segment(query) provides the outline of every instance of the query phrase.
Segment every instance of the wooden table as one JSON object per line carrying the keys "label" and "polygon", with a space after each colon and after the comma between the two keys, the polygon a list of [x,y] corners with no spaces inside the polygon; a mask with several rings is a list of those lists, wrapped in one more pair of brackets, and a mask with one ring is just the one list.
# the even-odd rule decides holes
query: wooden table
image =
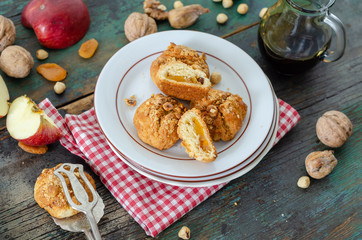
{"label": "wooden table", "polygon": [[[361,22],[362,1],[337,0],[331,11],[343,21],[346,27],[347,45],[343,58],[333,63],[321,63],[306,73],[290,77],[284,77],[274,72],[260,54],[257,45],[258,14],[261,8],[272,6],[273,0],[258,1],[244,0],[249,6],[249,12],[244,16],[237,14],[236,9],[240,1],[235,1],[233,8],[226,9],[210,0],[200,2],[211,10],[208,14],[202,15],[196,24],[187,29],[203,31],[224,37],[246,51],[262,68],[270,79],[278,97],[286,101],[299,111],[302,119],[266,156],[257,167],[245,175],[233,181],[158,235],[155,239],[177,239],[178,230],[185,225],[191,229],[192,239],[361,239],[361,141],[362,59]],[[12,100],[19,96],[26,94],[37,102],[47,98],[63,113],[78,114],[92,107],[94,89],[98,75],[109,58],[129,41],[125,38],[123,25],[128,15],[133,11],[143,12],[142,1],[84,0],[90,12],[92,22],[88,33],[81,42],[63,50],[48,50],[51,57],[45,62],[55,62],[67,69],[69,74],[64,81],[68,88],[63,95],[56,95],[53,90],[53,83],[46,80],[35,72],[41,61],[35,60],[35,65],[30,75],[23,79],[13,79],[0,72],[7,84]],[[5,119],[0,119],[0,239],[85,239],[83,233],[72,233],[61,230],[46,212],[37,205],[33,198],[33,186],[42,169],[52,167],[61,162],[84,163],[82,159],[70,153],[58,143],[52,144],[45,155],[33,155],[22,151],[6,130]],[[332,109],[344,112],[354,124],[354,131],[351,138],[341,147],[335,150],[335,155],[339,162],[334,171],[323,180],[312,180],[309,188],[304,190],[297,187],[296,182],[300,176],[306,175],[304,164],[305,157],[312,151],[329,149],[318,140],[315,131],[315,122],[324,112]],[[99,193],[105,202],[105,214],[98,226],[104,239],[150,239],[142,229],[120,205],[93,173]],[[21,13],[28,0],[1,0],[0,5],[0,14],[10,18],[15,23],[17,32],[16,44],[25,47],[34,56],[37,49],[41,48],[32,30],[26,29],[21,25]],[[100,45],[94,57],[88,60],[81,59],[77,52],[82,41],[91,38],[97,39]],[[221,12],[228,14],[230,19],[224,26],[216,23],[216,15]],[[160,22],[157,27],[162,31],[172,29],[167,22]],[[174,1],[161,1],[171,10]],[[185,5],[198,2],[194,0],[182,0]]]}

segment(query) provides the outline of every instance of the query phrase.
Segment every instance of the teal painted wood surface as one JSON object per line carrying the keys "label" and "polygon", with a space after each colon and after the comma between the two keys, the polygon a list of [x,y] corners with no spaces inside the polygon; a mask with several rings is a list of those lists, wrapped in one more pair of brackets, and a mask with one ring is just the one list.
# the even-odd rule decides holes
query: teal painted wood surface
{"label": "teal painted wood surface", "polygon": [[[33,56],[35,63],[30,75],[23,79],[16,79],[6,76],[0,69],[0,73],[3,77],[9,89],[12,101],[19,96],[26,94],[37,102],[48,97],[55,106],[61,106],[94,92],[94,88],[99,74],[103,67],[110,57],[129,42],[126,38],[124,32],[124,23],[130,13],[135,12],[143,12],[143,6],[142,1],[127,1],[125,5],[123,1],[98,1],[92,0],[84,1],[88,7],[91,18],[91,23],[89,31],[81,41],[67,49],[57,50],[46,49],[49,53],[49,58],[45,60],[40,61],[35,58],[36,51],[42,47],[38,42],[32,29],[28,29],[22,26],[21,21],[21,16],[22,10],[28,1],[20,0],[3,0],[0,4],[0,14],[11,19],[15,23],[17,34],[15,44],[22,46],[28,50]],[[246,15],[239,15],[236,10],[237,6],[237,1],[230,9],[224,9],[221,4],[210,1],[196,1],[189,0],[183,1],[185,5],[197,2],[210,9],[209,13],[202,15],[196,23],[187,29],[207,32],[220,36],[227,34],[243,26],[247,26],[260,20],[258,14],[262,7],[272,5],[273,1],[249,1],[249,13]],[[55,94],[53,90],[54,83],[46,80],[36,72],[36,67],[43,63],[57,63],[68,71],[68,77],[63,81],[67,85],[67,90],[61,95]],[[90,59],[82,59],[78,54],[78,50],[82,42],[95,37],[99,43],[99,47],[94,56]],[[221,12],[225,13],[229,15],[229,20],[226,24],[221,25],[216,22],[216,15]],[[172,29],[167,21],[158,21],[158,31],[164,31]],[[165,1],[164,3],[168,9],[173,9],[173,1]],[[0,128],[5,125],[4,120],[0,120]]]}
{"label": "teal painted wood surface", "polygon": [[[3,0],[0,4],[0,14],[11,19],[16,26],[17,34],[15,44],[23,46],[31,53],[35,60],[35,64],[29,76],[23,79],[16,79],[8,77],[0,70],[0,73],[5,80],[11,94],[11,100],[21,95],[26,94],[37,102],[42,100],[45,97],[49,98],[55,106],[60,106],[88,94],[93,93],[98,75],[109,58],[118,50],[129,42],[126,38],[124,32],[124,23],[130,13],[135,12],[143,12],[143,6],[142,1],[102,1],[88,0],[83,2],[88,6],[91,18],[91,23],[89,31],[81,41],[67,49],[57,50],[46,49],[49,53],[49,58],[40,62],[35,57],[36,50],[43,47],[37,41],[36,37],[32,29],[27,29],[21,25],[21,16],[22,10],[28,1],[20,0]],[[187,29],[207,32],[220,36],[227,34],[240,27],[251,24],[259,20],[258,13],[263,6],[270,5],[273,1],[258,2],[248,1],[250,9],[248,14],[244,16],[237,13],[237,0],[232,8],[224,9],[221,4],[210,1],[200,1],[184,0],[185,5],[197,2],[210,9],[209,13],[202,15],[196,23]],[[64,82],[67,86],[66,92],[61,95],[56,95],[53,91],[54,83],[46,80],[36,72],[36,67],[41,64],[47,62],[53,62],[59,64],[68,71],[68,75]],[[85,60],[78,56],[78,51],[81,43],[92,38],[99,40],[99,47],[93,58]],[[216,22],[216,15],[221,12],[225,13],[229,15],[229,20],[226,24],[221,25]],[[163,31],[172,29],[167,21],[160,21],[158,24],[158,30]],[[163,1],[168,9],[173,9],[173,1]]]}
{"label": "teal painted wood surface", "polygon": [[[266,156],[257,167],[245,175],[231,182],[219,191],[160,234],[156,239],[178,239],[177,234],[180,228],[185,225],[191,229],[191,239],[353,239],[361,239],[362,226],[361,211],[361,158],[362,152],[361,139],[362,109],[361,105],[362,95],[362,45],[361,38],[362,21],[358,21],[362,7],[362,1],[337,0],[331,11],[343,21],[346,27],[347,43],[345,55],[339,61],[332,63],[321,63],[307,73],[289,77],[285,77],[277,74],[260,55],[257,44],[257,26],[226,38],[241,48],[257,62],[269,77],[278,96],[298,110],[302,119]],[[0,130],[0,239],[85,239],[83,234],[65,232],[57,227],[46,212],[38,207],[33,198],[33,186],[42,169],[54,166],[61,162],[84,163],[84,161],[68,152],[58,143],[50,145],[49,151],[46,155],[37,156],[22,152],[6,130]],[[100,47],[94,57],[88,61],[80,59],[77,54],[80,43],[66,50],[51,51],[51,60],[69,68],[69,75],[65,81],[68,87],[64,95],[56,96],[52,91],[52,84],[43,79],[34,72],[31,76],[20,81],[6,78],[13,99],[27,91],[36,101],[47,97],[58,106],[67,104],[92,93],[99,72],[110,56],[127,43],[123,31],[123,22],[131,11],[142,11],[142,1],[101,1],[85,1],[89,8],[93,19],[91,28],[85,38],[95,38],[100,41]],[[338,165],[330,175],[320,180],[312,180],[310,188],[304,190],[297,187],[296,183],[299,177],[306,174],[304,166],[304,159],[310,152],[329,149],[319,141],[315,133],[315,122],[324,112],[332,109],[344,112],[354,124],[354,130],[352,136],[341,148],[335,149],[335,155],[338,160]],[[211,9],[210,13],[203,15],[191,29],[209,32],[219,36],[227,34],[242,26],[246,26],[259,20],[258,13],[262,7],[271,5],[273,1],[235,1],[232,9],[223,9],[220,4],[205,0],[199,2]],[[139,226],[117,202],[102,184],[97,176],[93,174],[98,190],[106,205],[105,214],[99,225],[103,239],[150,239]],[[0,13],[11,18],[20,30],[16,44],[34,47],[34,52],[39,46],[32,31],[23,28],[20,24],[20,13],[25,1],[1,1],[0,6]],[[248,2],[250,12],[245,16],[236,15],[236,6],[242,2]],[[226,25],[218,25],[215,20],[218,11],[228,13],[230,19]],[[168,22],[159,24],[160,31],[169,30]],[[173,1],[164,1],[167,7],[171,8]],[[186,3],[195,3],[195,1],[182,1]]]}

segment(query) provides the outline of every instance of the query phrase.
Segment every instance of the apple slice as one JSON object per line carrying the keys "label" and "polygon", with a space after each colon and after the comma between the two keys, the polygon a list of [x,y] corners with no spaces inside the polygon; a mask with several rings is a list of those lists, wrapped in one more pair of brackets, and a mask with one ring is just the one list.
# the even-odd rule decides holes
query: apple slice
{"label": "apple slice", "polygon": [[6,85],[3,79],[0,74],[0,118],[4,117],[8,112],[9,107],[9,103],[8,102],[10,98],[8,90]]}
{"label": "apple slice", "polygon": [[21,96],[14,100],[10,106],[8,114],[6,121],[7,130],[13,138],[27,145],[34,146],[40,146],[49,144],[57,141],[62,136],[61,131],[49,117],[45,114],[43,110],[38,107],[31,99],[26,96]]}

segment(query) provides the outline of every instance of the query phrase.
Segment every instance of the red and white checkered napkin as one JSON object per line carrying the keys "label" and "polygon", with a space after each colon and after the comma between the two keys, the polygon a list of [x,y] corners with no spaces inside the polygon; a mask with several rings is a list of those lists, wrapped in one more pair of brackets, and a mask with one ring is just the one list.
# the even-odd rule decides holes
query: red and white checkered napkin
{"label": "red and white checkered napkin", "polygon": [[[60,140],[61,144],[71,152],[83,158],[91,167],[109,190],[122,206],[141,226],[145,230],[147,234],[153,237],[180,218],[210,196],[228,183],[208,187],[181,187],[164,184],[160,182],[152,180],[140,174],[129,167],[120,159],[116,155],[111,149],[102,133],[96,120],[95,113],[93,108],[79,115],[66,115],[64,120],[51,103],[46,99],[39,104],[39,105],[54,121],[63,131],[64,137]],[[280,112],[279,127],[275,144],[293,127],[295,126],[300,119],[298,112],[289,105],[283,101],[279,99]]]}

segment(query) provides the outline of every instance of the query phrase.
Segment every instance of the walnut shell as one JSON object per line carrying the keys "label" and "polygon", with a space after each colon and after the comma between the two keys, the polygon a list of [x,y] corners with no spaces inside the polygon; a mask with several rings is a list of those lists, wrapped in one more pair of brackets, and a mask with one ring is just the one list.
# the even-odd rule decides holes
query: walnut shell
{"label": "walnut shell", "polygon": [[319,139],[322,143],[330,147],[336,148],[342,146],[345,142],[352,134],[353,126],[351,122],[347,116],[341,112],[332,110],[325,113],[318,119],[316,126],[316,132]]}
{"label": "walnut shell", "polygon": [[129,15],[125,22],[124,28],[126,37],[129,41],[133,41],[143,36],[157,32],[157,25],[154,19],[150,17],[146,14],[139,13],[137,12],[133,12],[133,13]]}
{"label": "walnut shell", "polygon": [[14,44],[16,35],[16,32],[14,23],[9,19],[1,15],[0,16],[0,52],[4,50],[7,46]]}
{"label": "walnut shell", "polygon": [[308,173],[312,178],[319,179],[323,178],[332,172],[332,171],[337,164],[337,160],[333,154],[335,152],[331,150],[326,150],[324,151],[319,151],[313,152],[308,155],[305,160],[305,166]]}
{"label": "walnut shell", "polygon": [[10,46],[9,46],[2,51],[0,58],[0,67],[8,76],[16,78],[23,78],[27,76],[30,72],[34,64],[34,62],[33,58],[29,52],[24,48],[20,46],[14,45]]}

